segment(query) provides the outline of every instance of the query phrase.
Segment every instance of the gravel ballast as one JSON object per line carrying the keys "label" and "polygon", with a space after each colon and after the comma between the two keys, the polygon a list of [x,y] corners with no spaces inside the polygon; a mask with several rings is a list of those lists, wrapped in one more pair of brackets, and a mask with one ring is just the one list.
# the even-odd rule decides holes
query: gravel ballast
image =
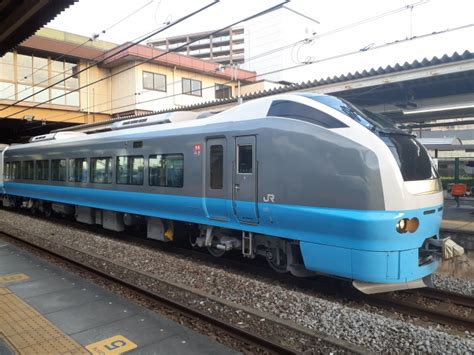
{"label": "gravel ballast", "polygon": [[[314,329],[378,352],[423,352],[446,353],[470,353],[474,348],[474,342],[471,334],[465,334],[465,338],[445,333],[442,328],[430,329],[400,320],[391,318],[349,305],[320,298],[260,279],[256,276],[241,275],[221,268],[158,249],[151,249],[134,243],[124,242],[114,238],[60,225],[47,221],[0,209],[0,228],[7,232],[9,226],[58,242],[98,254],[121,262],[132,267],[203,291],[223,299],[256,309],[264,313],[292,321],[309,329]],[[434,283],[446,289],[453,285],[452,291],[457,292],[468,289],[472,290],[472,284],[463,284],[460,280],[437,275]]]}

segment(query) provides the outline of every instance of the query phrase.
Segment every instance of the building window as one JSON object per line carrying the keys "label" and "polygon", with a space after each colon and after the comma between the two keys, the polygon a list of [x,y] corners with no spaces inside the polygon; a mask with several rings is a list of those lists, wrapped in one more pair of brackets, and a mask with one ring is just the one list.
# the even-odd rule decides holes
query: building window
{"label": "building window", "polygon": [[167,90],[166,76],[162,74],[160,74],[149,72],[144,71],[143,74],[143,88],[145,89],[166,92]]}
{"label": "building window", "polygon": [[117,158],[117,166],[116,170],[117,176],[117,184],[139,185],[143,185],[144,179],[144,158],[141,156],[122,156]]}
{"label": "building window", "polygon": [[182,93],[185,94],[196,96],[202,96],[202,82],[197,80],[182,78]]}
{"label": "building window", "polygon": [[69,181],[72,182],[87,182],[88,168],[87,159],[85,158],[78,158],[74,159],[69,159]]}
{"label": "building window", "polygon": [[39,160],[41,161],[36,161],[36,180],[48,180],[49,178],[49,161],[47,160]]}
{"label": "building window", "polygon": [[33,58],[31,55],[27,55],[17,54],[17,71],[18,81],[25,85],[31,85],[33,82],[32,78],[33,68]]}
{"label": "building window", "polygon": [[221,99],[228,98],[232,96],[232,90],[231,86],[220,84],[215,84],[215,98],[217,99]]}
{"label": "building window", "polygon": [[24,161],[23,164],[22,178],[25,179],[31,180],[34,179],[34,161]]}
{"label": "building window", "polygon": [[109,184],[112,183],[112,158],[108,157],[109,158],[91,158],[91,175],[90,179],[91,183],[105,183]]}
{"label": "building window", "polygon": [[175,187],[183,187],[183,174],[184,158],[183,154],[166,154],[162,155],[151,155],[149,158],[149,186]]}
{"label": "building window", "polygon": [[241,174],[252,174],[253,166],[252,145],[239,145],[238,148],[238,173]]}
{"label": "building window", "polygon": [[21,163],[19,162],[12,162],[11,171],[11,178],[12,180],[16,180],[21,178]]}
{"label": "building window", "polygon": [[223,161],[224,163],[223,154],[223,145],[212,145],[210,148],[210,189],[223,189]]}
{"label": "building window", "polygon": [[64,159],[56,159],[51,161],[51,180],[54,181],[66,181],[66,160]]}

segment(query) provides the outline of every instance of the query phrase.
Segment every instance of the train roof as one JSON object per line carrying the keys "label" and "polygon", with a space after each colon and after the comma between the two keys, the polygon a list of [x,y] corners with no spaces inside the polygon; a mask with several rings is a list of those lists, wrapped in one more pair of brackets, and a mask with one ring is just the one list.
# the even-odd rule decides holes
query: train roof
{"label": "train roof", "polygon": [[[9,150],[18,150],[36,147],[45,147],[60,144],[67,144],[100,140],[107,139],[138,139],[143,136],[155,132],[190,129],[215,124],[237,122],[265,118],[272,102],[276,100],[303,101],[309,100],[308,94],[291,93],[272,96],[250,101],[205,118],[199,118],[200,113],[196,113],[182,112],[177,114],[186,114],[189,119],[183,119],[173,120],[170,116],[166,117],[163,115],[170,115],[170,113],[161,115],[149,116],[151,119],[156,118],[157,123],[135,127],[131,123],[129,128],[126,124],[122,129],[90,134],[68,134],[78,132],[63,132],[34,137],[28,143],[10,146]],[[320,94],[312,94],[315,96],[323,96]],[[129,120],[139,120],[139,118]],[[173,134],[179,134],[179,132]]]}

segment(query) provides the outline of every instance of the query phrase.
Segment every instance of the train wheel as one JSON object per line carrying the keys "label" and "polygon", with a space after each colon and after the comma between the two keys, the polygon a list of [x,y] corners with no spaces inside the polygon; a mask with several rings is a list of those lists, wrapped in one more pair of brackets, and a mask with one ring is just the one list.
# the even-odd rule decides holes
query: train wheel
{"label": "train wheel", "polygon": [[288,260],[286,253],[281,249],[277,248],[269,248],[266,252],[266,259],[270,267],[274,270],[279,273],[285,273],[287,272]]}
{"label": "train wheel", "polygon": [[44,212],[45,217],[49,218],[52,217],[53,212],[51,206],[47,205],[44,208],[43,212]]}
{"label": "train wheel", "polygon": [[217,257],[221,257],[225,254],[225,250],[218,249],[213,247],[207,247],[207,249],[212,256]]}

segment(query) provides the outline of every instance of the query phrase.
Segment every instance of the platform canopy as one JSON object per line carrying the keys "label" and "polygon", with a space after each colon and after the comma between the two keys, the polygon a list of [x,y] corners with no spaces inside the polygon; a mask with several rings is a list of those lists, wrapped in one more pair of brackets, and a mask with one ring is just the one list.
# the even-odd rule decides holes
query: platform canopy
{"label": "platform canopy", "polygon": [[60,13],[78,0],[0,0],[0,57],[33,34],[42,27],[52,20]]}

